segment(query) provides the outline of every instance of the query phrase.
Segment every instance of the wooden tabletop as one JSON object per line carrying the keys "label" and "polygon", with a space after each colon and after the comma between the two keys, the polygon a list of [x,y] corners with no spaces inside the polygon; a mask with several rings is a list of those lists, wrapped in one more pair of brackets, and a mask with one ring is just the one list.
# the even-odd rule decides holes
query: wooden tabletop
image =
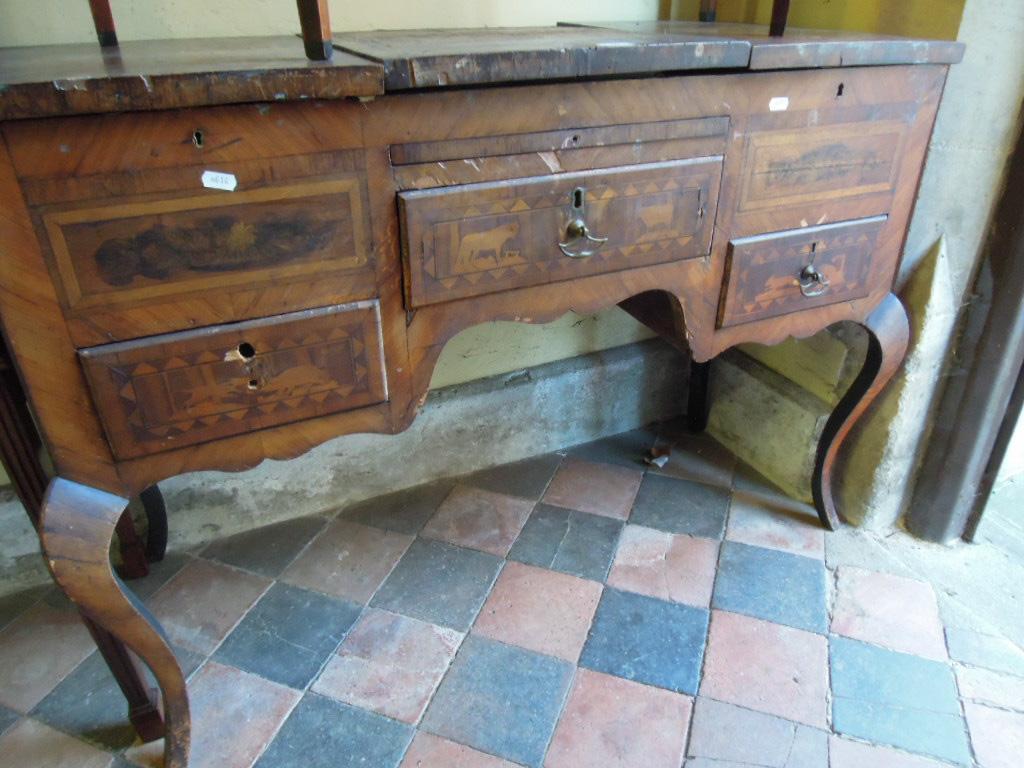
{"label": "wooden tabletop", "polygon": [[963,53],[963,44],[949,41],[911,40],[880,35],[791,29],[780,38],[769,37],[765,26],[651,21],[561,25],[551,27],[352,32],[334,36],[335,54],[329,63],[307,60],[299,37],[230,38],[128,42],[107,50],[92,44],[0,48],[0,120],[61,115],[159,109],[234,103],[374,96],[397,90],[707,70],[778,69],[959,62]]}

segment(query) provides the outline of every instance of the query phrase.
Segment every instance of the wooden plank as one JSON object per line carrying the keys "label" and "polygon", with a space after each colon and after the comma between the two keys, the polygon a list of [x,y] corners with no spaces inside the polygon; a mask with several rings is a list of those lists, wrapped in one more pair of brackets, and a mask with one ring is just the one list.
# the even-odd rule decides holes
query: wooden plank
{"label": "wooden plank", "polygon": [[354,32],[336,37],[335,45],[341,49],[382,63],[386,70],[387,90],[538,80],[562,79],[691,70],[746,67],[749,59],[749,43],[739,40],[707,38],[697,34],[653,34],[567,26],[553,27]]}
{"label": "wooden plank", "polygon": [[152,110],[233,103],[325,99],[380,95],[383,91],[383,71],[380,65],[339,51],[330,62],[313,62],[304,57],[299,39],[288,36],[277,37],[174,40],[126,42],[115,49],[101,49],[89,44],[11,48],[0,48],[0,120],[88,113]]}
{"label": "wooden plank", "polygon": [[771,37],[769,27],[751,24],[686,22],[682,21],[639,21],[635,22],[593,22],[594,27],[657,35],[705,35],[711,38],[725,38],[747,42],[751,47],[749,70],[760,70],[908,64],[956,64],[962,59],[965,46],[957,41],[911,39],[871,33],[789,28],[784,37]]}

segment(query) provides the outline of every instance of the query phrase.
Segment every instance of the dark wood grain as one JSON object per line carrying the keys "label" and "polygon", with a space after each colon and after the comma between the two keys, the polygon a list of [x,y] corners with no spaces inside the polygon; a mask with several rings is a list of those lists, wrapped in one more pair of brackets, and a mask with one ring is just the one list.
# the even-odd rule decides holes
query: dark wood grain
{"label": "dark wood grain", "polygon": [[218,40],[177,40],[127,41],[112,49],[88,44],[69,44],[23,48],[0,48],[0,120],[86,113],[166,109],[190,106],[265,101],[274,102],[309,99],[337,99],[353,96],[371,96],[383,93],[383,71],[381,65],[339,51],[329,62],[311,61],[303,55],[302,42],[297,37],[229,37]]}
{"label": "dark wood grain", "polygon": [[331,41],[331,27],[327,0],[297,0],[297,4],[305,51],[308,58],[315,61],[326,61],[332,58],[333,49]]}
{"label": "dark wood grain", "polygon": [[382,63],[386,71],[385,82],[388,90],[569,78],[582,78],[655,72],[745,67],[749,60],[749,44],[744,41],[679,34],[655,34],[569,27],[524,27],[453,30],[375,31],[346,33],[335,37],[335,45],[342,50]]}

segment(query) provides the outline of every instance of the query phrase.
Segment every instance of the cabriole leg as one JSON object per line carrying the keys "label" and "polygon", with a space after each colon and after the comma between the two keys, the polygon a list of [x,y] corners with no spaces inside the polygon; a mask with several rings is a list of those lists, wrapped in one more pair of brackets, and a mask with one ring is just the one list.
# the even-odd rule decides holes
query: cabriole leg
{"label": "cabriole leg", "polygon": [[[56,582],[100,632],[99,639],[110,641],[100,645],[106,659],[130,667],[133,685],[143,686],[128,648],[147,665],[159,685],[163,703],[165,750],[165,768],[186,768],[188,755],[190,724],[185,680],[172,650],[159,625],[144,606],[127,590],[113,571],[109,557],[110,544],[119,519],[128,502],[124,498],[59,478],[51,483],[44,499],[40,531],[45,557]],[[155,707],[145,712],[145,705],[136,708],[134,721],[152,724]]]}
{"label": "cabriole leg", "polygon": [[827,422],[819,441],[815,469],[812,481],[812,492],[817,510],[823,524],[831,531],[839,526],[841,517],[836,508],[832,486],[834,465],[840,448],[854,425],[892,377],[904,359],[909,341],[909,323],[904,307],[895,295],[889,293],[862,324],[868,332],[869,343],[866,358],[862,370],[834,410]]}

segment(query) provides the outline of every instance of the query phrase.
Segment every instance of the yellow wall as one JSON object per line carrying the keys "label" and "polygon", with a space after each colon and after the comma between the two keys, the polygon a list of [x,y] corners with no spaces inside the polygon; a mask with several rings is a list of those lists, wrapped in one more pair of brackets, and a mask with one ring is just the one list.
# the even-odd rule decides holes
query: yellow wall
{"label": "yellow wall", "polygon": [[[963,11],[965,0],[792,0],[789,21],[790,26],[812,29],[838,29],[940,39],[956,39]],[[718,0],[718,21],[769,24],[773,0]],[[670,5],[674,19],[697,19],[699,0],[676,0]]]}

